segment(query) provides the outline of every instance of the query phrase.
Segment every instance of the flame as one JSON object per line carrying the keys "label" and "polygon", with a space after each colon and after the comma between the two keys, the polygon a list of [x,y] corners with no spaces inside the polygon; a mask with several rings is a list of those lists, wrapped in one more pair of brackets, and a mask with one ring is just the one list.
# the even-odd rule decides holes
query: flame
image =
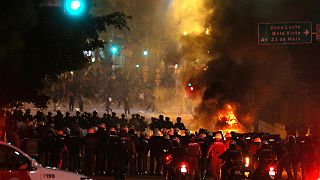
{"label": "flame", "polygon": [[221,110],[218,114],[218,120],[221,121],[225,121],[225,123],[229,126],[227,127],[223,127],[226,129],[233,129],[239,127],[239,123],[232,107],[230,104],[226,104],[224,109]]}
{"label": "flame", "polygon": [[218,120],[223,121],[224,121],[231,127],[232,127],[239,123],[237,119],[236,115],[235,115],[231,105],[229,104],[227,104],[226,107],[226,109],[219,113]]}

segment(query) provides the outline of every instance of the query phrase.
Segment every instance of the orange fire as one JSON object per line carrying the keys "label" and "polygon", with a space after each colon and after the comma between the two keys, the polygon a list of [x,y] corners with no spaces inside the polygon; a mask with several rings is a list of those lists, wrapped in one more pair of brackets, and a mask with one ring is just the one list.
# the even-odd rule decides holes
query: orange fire
{"label": "orange fire", "polygon": [[222,122],[221,121],[226,123],[228,125],[222,128],[226,129],[238,129],[239,127],[239,123],[232,107],[230,104],[226,104],[224,109],[221,110],[218,114],[218,121]]}

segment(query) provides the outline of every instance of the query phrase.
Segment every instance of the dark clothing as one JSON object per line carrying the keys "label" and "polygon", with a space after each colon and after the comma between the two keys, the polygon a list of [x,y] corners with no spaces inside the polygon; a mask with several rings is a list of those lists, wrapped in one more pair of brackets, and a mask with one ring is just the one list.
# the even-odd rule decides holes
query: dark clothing
{"label": "dark clothing", "polygon": [[94,174],[94,167],[95,165],[98,141],[98,139],[95,134],[88,134],[83,138],[82,143],[82,151],[84,154],[85,169],[84,173],[87,175],[91,175]]}
{"label": "dark clothing", "polygon": [[97,139],[98,137],[97,150],[97,155],[96,168],[96,172],[99,174],[106,172],[106,168],[107,150],[107,145],[108,135],[105,129],[99,128],[97,132],[96,133]]}
{"label": "dark clothing", "polygon": [[227,180],[230,176],[230,170],[234,167],[240,165],[242,160],[242,156],[241,152],[234,147],[235,148],[230,149],[230,148],[228,149],[221,155],[218,157],[221,159],[225,162],[221,167],[221,178]]}
{"label": "dark clothing", "polygon": [[55,139],[51,156],[52,167],[56,167],[61,168],[66,166],[66,155],[67,151],[66,140],[64,136],[62,135],[57,135],[55,138]]}
{"label": "dark clothing", "polygon": [[138,171],[141,175],[142,174],[147,172],[147,157],[150,150],[150,146],[149,139],[144,138],[140,138],[139,141],[139,145],[137,150],[138,154]]}
{"label": "dark clothing", "polygon": [[162,137],[158,136],[152,136],[150,139],[150,173],[155,173],[154,168],[155,162],[156,164],[156,169],[157,173],[161,172],[161,168],[162,164],[161,165],[162,160],[161,156],[162,144]]}
{"label": "dark clothing", "polygon": [[176,128],[178,128],[180,130],[185,130],[186,129],[184,124],[182,123],[175,123],[173,127]]}
{"label": "dark clothing", "polygon": [[74,171],[78,171],[80,167],[79,168],[80,158],[80,150],[81,140],[79,136],[69,136],[67,140],[67,147],[69,151],[68,150],[69,155],[69,159],[68,164],[69,170]]}
{"label": "dark clothing", "polygon": [[170,121],[165,121],[165,127],[166,129],[170,129],[173,128],[173,123]]}

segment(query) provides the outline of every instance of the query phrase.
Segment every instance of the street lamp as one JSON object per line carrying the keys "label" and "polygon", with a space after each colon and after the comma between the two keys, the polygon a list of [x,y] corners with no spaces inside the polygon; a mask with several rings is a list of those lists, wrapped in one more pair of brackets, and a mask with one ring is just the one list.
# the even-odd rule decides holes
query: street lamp
{"label": "street lamp", "polygon": [[146,50],[144,50],[143,53],[144,56],[146,56],[150,53]]}

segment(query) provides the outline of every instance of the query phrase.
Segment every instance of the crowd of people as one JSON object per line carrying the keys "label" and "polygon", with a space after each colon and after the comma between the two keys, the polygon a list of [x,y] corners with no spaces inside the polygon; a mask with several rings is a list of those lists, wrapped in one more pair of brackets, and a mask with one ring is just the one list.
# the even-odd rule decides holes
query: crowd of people
{"label": "crowd of people", "polygon": [[116,113],[104,114],[100,118],[97,112],[89,113],[83,113],[77,112],[75,116],[71,116],[67,111],[64,116],[59,110],[54,116],[50,111],[46,115],[39,111],[34,116],[29,109],[24,112],[20,110],[6,112],[6,127],[0,130],[0,138],[20,148],[32,157],[36,159],[44,166],[49,166],[76,172],[81,172],[87,175],[113,175],[117,179],[125,179],[125,175],[162,175],[168,171],[166,160],[166,155],[176,148],[186,149],[191,159],[191,165],[195,170],[198,179],[210,176],[216,179],[228,179],[227,172],[236,158],[241,160],[248,155],[256,165],[256,169],[263,168],[263,159],[274,155],[278,165],[277,177],[281,178],[284,169],[289,179],[298,179],[298,169],[301,169],[303,179],[311,179],[307,177],[316,177],[320,166],[319,151],[320,139],[315,136],[302,137],[288,136],[288,140],[283,141],[280,137],[262,133],[240,134],[234,132],[228,133],[214,132],[204,129],[200,129],[194,133],[190,132],[182,122],[181,118],[177,116],[176,123],[172,122],[170,118],[161,115],[157,118],[152,117],[149,125],[144,117],[133,113],[129,119],[123,113],[119,119]]}

